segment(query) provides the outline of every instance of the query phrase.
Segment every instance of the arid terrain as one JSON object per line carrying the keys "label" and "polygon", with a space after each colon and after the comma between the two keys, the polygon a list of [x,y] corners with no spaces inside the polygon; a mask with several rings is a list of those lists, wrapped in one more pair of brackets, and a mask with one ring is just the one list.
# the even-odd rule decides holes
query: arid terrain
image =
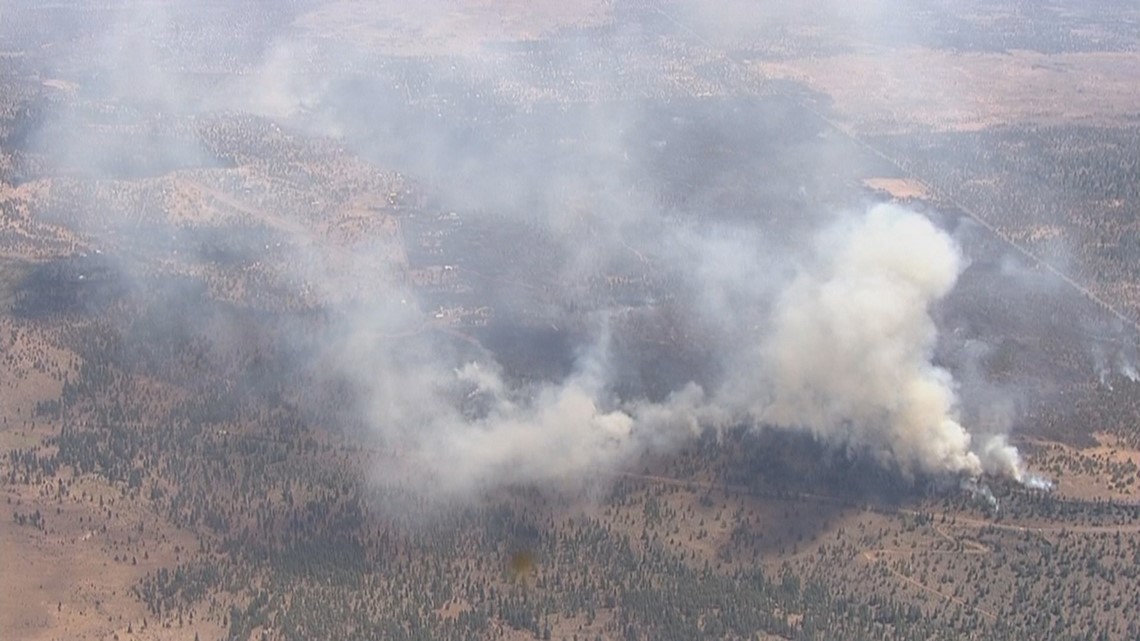
{"label": "arid terrain", "polygon": [[[830,2],[792,9],[747,2],[320,2],[101,3],[11,1],[0,15],[0,495],[0,636],[4,639],[991,639],[1140,639],[1140,177],[1140,9],[1133,3]],[[904,210],[953,244],[953,271],[943,291],[917,307],[918,370],[948,394],[944,420],[963,424],[977,467],[939,468],[900,435],[863,431],[859,421],[894,421],[900,379],[868,382],[910,307],[883,303],[886,340],[858,346],[855,371],[809,372],[844,390],[855,379],[891,400],[861,414],[862,387],[836,422],[824,411],[769,421],[747,379],[777,347],[782,308],[845,252],[863,211]],[[866,263],[920,241],[915,234],[852,255]],[[791,364],[814,370],[827,346],[810,345]],[[820,335],[855,333],[861,307],[852,312]]]}

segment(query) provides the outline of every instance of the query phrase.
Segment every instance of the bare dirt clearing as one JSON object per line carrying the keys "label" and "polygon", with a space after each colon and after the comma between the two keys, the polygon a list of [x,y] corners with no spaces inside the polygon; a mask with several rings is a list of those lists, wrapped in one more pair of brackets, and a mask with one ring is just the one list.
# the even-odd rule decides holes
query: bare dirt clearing
{"label": "bare dirt clearing", "polygon": [[881,178],[868,178],[863,181],[864,185],[871,189],[885,193],[896,200],[927,199],[931,197],[928,187],[917,179]]}

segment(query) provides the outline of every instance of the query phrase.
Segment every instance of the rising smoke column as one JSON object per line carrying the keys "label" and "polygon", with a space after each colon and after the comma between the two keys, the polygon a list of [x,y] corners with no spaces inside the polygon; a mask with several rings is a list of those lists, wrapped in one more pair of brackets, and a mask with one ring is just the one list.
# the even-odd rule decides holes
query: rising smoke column
{"label": "rising smoke column", "polygon": [[979,452],[972,446],[970,433],[956,419],[956,393],[951,373],[931,363],[938,332],[929,310],[932,304],[949,294],[964,264],[954,241],[923,216],[893,205],[877,205],[863,217],[845,221],[826,230],[816,242],[814,262],[800,272],[777,299],[771,330],[759,343],[760,401],[753,403],[752,413],[759,422],[780,427],[806,429],[823,441],[867,452],[908,472],[953,473],[979,476],[983,470],[1018,477],[1016,450],[989,438]]}
{"label": "rising smoke column", "polygon": [[[387,340],[367,331],[346,345],[341,363],[357,362],[354,377],[363,384],[369,418],[382,440],[397,450],[405,465],[382,476],[432,494],[457,497],[506,484],[567,484],[618,471],[648,451],[668,451],[703,431],[744,424],[807,431],[824,443],[870,454],[905,473],[978,477],[985,472],[1025,481],[1017,451],[1000,432],[976,438],[958,421],[956,387],[950,372],[931,361],[939,333],[929,309],[952,290],[964,262],[953,239],[923,216],[894,205],[880,205],[826,228],[809,248],[808,259],[771,298],[745,281],[758,275],[691,268],[701,285],[754,293],[756,309],[768,304],[770,321],[752,335],[752,349],[730,348],[749,353],[748,366],[735,368],[730,383],[707,390],[691,382],[661,402],[615,397],[611,389],[616,375],[604,322],[581,351],[576,367],[566,379],[523,386],[508,379],[488,353],[476,363],[459,364],[416,339]],[[710,260],[725,249],[723,244],[712,243],[693,260]],[[733,335],[741,323],[725,321],[724,331]],[[723,350],[717,357],[731,363],[736,355]]]}

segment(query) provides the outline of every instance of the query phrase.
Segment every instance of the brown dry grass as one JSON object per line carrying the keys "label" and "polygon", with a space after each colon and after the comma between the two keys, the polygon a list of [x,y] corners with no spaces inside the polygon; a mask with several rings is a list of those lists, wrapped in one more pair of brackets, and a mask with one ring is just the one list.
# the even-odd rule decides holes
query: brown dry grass
{"label": "brown dry grass", "polygon": [[1028,439],[1035,451],[1029,458],[1030,470],[1048,477],[1055,482],[1055,492],[1061,497],[1086,501],[1111,501],[1136,502],[1140,496],[1140,475],[1126,470],[1140,468],[1140,451],[1129,447],[1114,435],[1099,432],[1092,435],[1098,445],[1082,448],[1058,442],[1040,439]]}
{"label": "brown dry grass", "polygon": [[[52,180],[37,180],[16,187],[0,182],[0,202],[7,202],[10,207],[0,219],[0,237],[6,237],[4,242],[0,244],[0,258],[12,258],[20,260],[37,260],[63,253],[79,251],[84,245],[82,239],[71,229],[37,220],[33,212],[35,204],[44,200],[51,194]],[[0,290],[3,290],[3,277],[0,273]]]}
{"label": "brown dry grass", "polygon": [[613,3],[607,0],[576,0],[572,2],[512,0],[498,1],[487,0],[431,1],[412,3],[390,0],[381,1],[345,0],[324,5],[297,20],[296,26],[315,37],[331,37],[379,52],[395,55],[458,55],[474,53],[487,43],[533,40],[563,27],[600,25],[609,21]]}
{"label": "brown dry grass", "polygon": [[17,447],[12,440],[18,432],[35,423],[35,411],[37,403],[58,398],[62,391],[62,375],[75,370],[78,365],[78,358],[73,352],[56,347],[45,332],[35,325],[12,320],[0,314],[0,446]]}
{"label": "brown dry grass", "polygon": [[17,526],[6,513],[4,527],[0,528],[0,549],[5,560],[0,598],[0,627],[13,637],[30,641],[54,639],[93,639],[126,638],[127,627],[132,626],[134,639],[192,639],[195,630],[209,637],[220,635],[221,629],[197,616],[191,628],[186,617],[180,629],[173,617],[156,618],[128,591],[148,572],[186,560],[186,553],[175,550],[193,550],[196,543],[193,535],[173,529],[148,509],[144,501],[124,498],[120,490],[93,476],[72,479],[67,472],[59,475],[70,480],[70,489],[64,497],[55,494],[57,479],[47,479],[42,486],[8,486],[4,492],[8,508],[27,515],[39,510],[47,523],[42,531],[29,525]]}
{"label": "brown dry grass", "polygon": [[[70,468],[32,484],[9,484],[2,487],[6,510],[0,528],[0,630],[12,639],[107,639],[119,634],[122,639],[131,624],[137,639],[187,639],[187,628],[166,627],[154,617],[143,631],[144,605],[128,592],[146,572],[176,564],[181,556],[174,549],[194,549],[195,539],[188,533],[176,531],[148,509],[146,501],[124,498],[122,490],[95,476],[75,477]],[[35,414],[36,403],[60,397],[63,376],[79,366],[75,353],[54,346],[48,334],[39,327],[0,318],[0,436],[0,452],[39,447],[41,456],[50,456],[53,449],[45,441],[58,434],[60,426]],[[29,515],[38,512],[44,517],[44,528],[17,524],[14,514]],[[220,631],[204,621],[196,628],[212,635]],[[69,489],[60,492],[61,480]]]}
{"label": "brown dry grass", "polygon": [[1140,86],[1140,53],[1085,53],[1047,54],[1022,50],[1008,54],[959,53],[921,48],[875,51],[849,55],[781,61],[755,61],[748,64],[754,73],[767,79],[796,79],[832,97],[837,111],[861,133],[894,133],[925,129],[948,131],[972,131],[1005,124],[1074,122],[1112,124],[1138,113],[1136,87]]}

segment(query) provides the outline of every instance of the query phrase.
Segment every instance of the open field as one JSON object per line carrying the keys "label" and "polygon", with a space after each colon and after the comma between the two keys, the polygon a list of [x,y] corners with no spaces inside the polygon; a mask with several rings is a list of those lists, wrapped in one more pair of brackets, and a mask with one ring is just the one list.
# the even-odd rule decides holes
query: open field
{"label": "open field", "polygon": [[975,131],[1010,125],[1069,125],[1111,126],[1133,124],[1137,115],[1134,87],[1140,80],[1135,53],[1091,52],[1049,54],[1029,51],[997,53],[960,53],[941,50],[916,49],[774,62],[758,61],[750,66],[766,79],[788,79],[802,82],[834,101],[833,106],[839,116],[861,134],[881,135],[921,131]]}

